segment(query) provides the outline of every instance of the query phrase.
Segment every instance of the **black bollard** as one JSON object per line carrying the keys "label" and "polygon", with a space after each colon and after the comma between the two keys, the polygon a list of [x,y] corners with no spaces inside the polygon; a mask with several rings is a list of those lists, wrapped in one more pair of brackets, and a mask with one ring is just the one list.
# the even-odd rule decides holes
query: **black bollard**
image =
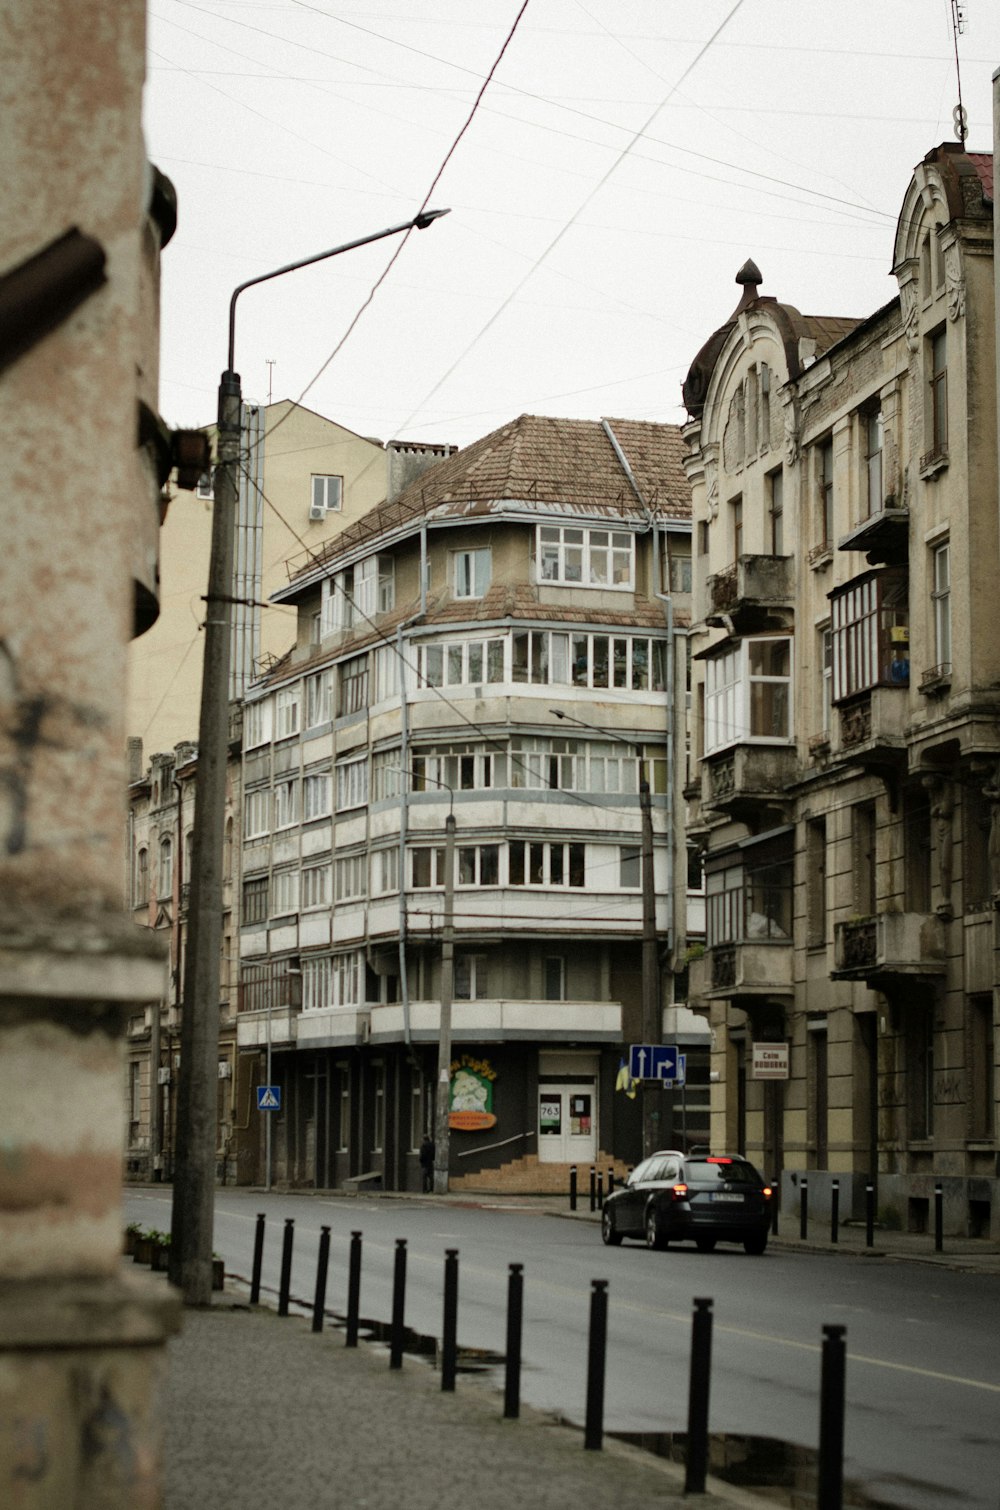
{"label": "black bollard", "polygon": [[294,1236],[294,1218],[286,1218],[284,1227],[279,1295],[278,1310],[278,1316],[288,1316],[289,1296]]}
{"label": "black bollard", "polygon": [[401,1369],[404,1343],[404,1326],[407,1244],[406,1239],[396,1239],[390,1346],[390,1369]]}
{"label": "black bollard", "polygon": [[441,1388],[443,1392],[455,1390],[457,1351],[458,1264],[458,1249],[447,1249],[445,1258],[441,1371]]}
{"label": "black bollard", "polygon": [[347,1308],[346,1347],[357,1347],[358,1341],[362,1249],[362,1231],[352,1230],[349,1259],[348,1301]]}
{"label": "black bollard", "polygon": [[939,1181],[935,1186],[934,1202],[935,1208],[935,1252],[943,1252],[943,1186]]}
{"label": "black bollard", "polygon": [[609,1197],[613,1192],[615,1184],[614,1171],[613,1167],[609,1166],[608,1170],[607,1191]]}
{"label": "black bollard", "polygon": [[575,1164],[570,1167],[570,1211],[574,1213],[577,1209],[577,1182],[578,1174],[577,1167]]}
{"label": "black bollard", "polygon": [[602,1450],[608,1302],[608,1280],[593,1280],[591,1294],[585,1430],[584,1444],[585,1450]]}
{"label": "black bollard", "polygon": [[808,1180],[804,1175],[800,1181],[800,1240],[806,1240],[808,1229]]}
{"label": "black bollard", "polygon": [[592,1214],[596,1209],[596,1171],[594,1166],[591,1166],[589,1173],[589,1190],[590,1210]]}
{"label": "black bollard", "polygon": [[839,1180],[834,1179],[832,1183],[831,1194],[831,1243],[837,1244],[839,1240],[839,1195],[840,1187]]}
{"label": "black bollard", "polygon": [[843,1461],[846,1355],[846,1328],[841,1325],[824,1325],[822,1346],[817,1510],[843,1510]]}
{"label": "black bollard", "polygon": [[510,1263],[509,1268],[504,1405],[504,1418],[516,1420],[519,1416],[523,1304],[523,1263]]}
{"label": "black bollard", "polygon": [[695,1298],[692,1326],[692,1341],[690,1365],[685,1493],[704,1493],[708,1464],[708,1431],[713,1317],[712,1312],[713,1300],[706,1298]]}
{"label": "black bollard", "polygon": [[776,1176],[771,1185],[772,1192],[771,1199],[771,1232],[773,1236],[778,1236],[780,1176]]}
{"label": "black bollard", "polygon": [[330,1242],[330,1226],[322,1226],[319,1247],[312,1325],[312,1331],[315,1333],[323,1331],[325,1299],[327,1282]]}
{"label": "black bollard", "polygon": [[603,1188],[603,1173],[598,1171],[596,1177],[596,1201],[598,1210],[603,1210],[604,1195]]}
{"label": "black bollard", "polygon": [[870,1248],[874,1245],[875,1186],[870,1179],[866,1184],[866,1246]]}
{"label": "black bollard", "polygon": [[255,1305],[259,1303],[260,1296],[262,1264],[266,1217],[264,1213],[257,1213],[256,1222],[250,1300],[250,1304]]}

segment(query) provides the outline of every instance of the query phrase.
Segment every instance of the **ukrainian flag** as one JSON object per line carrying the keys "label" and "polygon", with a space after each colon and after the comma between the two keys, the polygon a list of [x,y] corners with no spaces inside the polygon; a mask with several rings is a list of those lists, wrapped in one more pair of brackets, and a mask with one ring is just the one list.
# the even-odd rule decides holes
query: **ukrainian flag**
{"label": "ukrainian flag", "polygon": [[636,1085],[629,1071],[626,1060],[622,1057],[616,1081],[616,1091],[624,1091],[630,1099],[634,1099],[636,1095]]}

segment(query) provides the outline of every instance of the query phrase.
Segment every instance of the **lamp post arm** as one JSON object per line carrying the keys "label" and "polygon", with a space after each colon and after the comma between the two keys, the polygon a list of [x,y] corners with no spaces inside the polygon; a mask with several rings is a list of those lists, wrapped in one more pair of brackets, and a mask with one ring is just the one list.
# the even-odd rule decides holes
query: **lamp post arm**
{"label": "lamp post arm", "polygon": [[426,211],[407,222],[396,225],[285,265],[246,281],[235,288],[231,297],[229,312],[228,351],[227,370],[232,371],[234,366],[235,324],[236,303],[240,294],[248,288],[346,252],[413,229],[423,229],[437,219],[450,212],[448,209]]}

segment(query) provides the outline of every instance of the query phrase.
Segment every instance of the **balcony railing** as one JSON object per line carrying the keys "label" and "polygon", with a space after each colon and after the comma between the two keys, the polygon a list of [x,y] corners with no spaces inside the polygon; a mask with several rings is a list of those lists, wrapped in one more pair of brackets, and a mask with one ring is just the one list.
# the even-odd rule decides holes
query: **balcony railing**
{"label": "balcony railing", "polygon": [[797,772],[797,756],[794,747],[777,745],[739,745],[721,755],[704,759],[702,800],[705,806],[725,811],[736,817],[757,814],[762,806],[771,807],[786,800],[786,793]]}
{"label": "balcony railing", "polygon": [[779,555],[744,555],[726,569],[708,578],[709,623],[714,616],[727,615],[742,632],[766,621],[769,616],[781,610],[790,611],[794,605],[793,574],[793,558]]}
{"label": "balcony railing", "polygon": [[725,997],[790,995],[793,988],[793,948],[791,938],[774,936],[763,939],[750,939],[716,944],[707,951],[709,964],[707,995]]}
{"label": "balcony railing", "polygon": [[834,978],[864,980],[874,983],[898,979],[940,976],[946,971],[945,923],[936,914],[884,912],[835,924],[835,966],[832,974]]}

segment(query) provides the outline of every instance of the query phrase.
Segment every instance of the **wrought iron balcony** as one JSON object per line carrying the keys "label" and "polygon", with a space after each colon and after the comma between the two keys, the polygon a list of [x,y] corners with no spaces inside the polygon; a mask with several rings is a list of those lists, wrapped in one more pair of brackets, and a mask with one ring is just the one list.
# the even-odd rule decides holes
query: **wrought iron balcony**
{"label": "wrought iron balcony", "polygon": [[832,758],[877,773],[902,766],[908,758],[905,731],[908,715],[908,701],[905,695],[905,686],[874,688],[837,707],[831,744]]}
{"label": "wrought iron balcony", "polygon": [[794,604],[793,558],[788,556],[766,555],[742,555],[728,568],[707,578],[708,623],[722,624],[728,619],[736,632],[742,634],[778,624],[784,626],[790,623]]}
{"label": "wrought iron balcony", "polygon": [[763,809],[781,809],[787,800],[786,792],[797,775],[797,757],[795,749],[789,745],[738,745],[719,755],[707,757],[703,760],[702,797],[703,806],[724,812],[734,818],[745,819],[760,816]]}
{"label": "wrought iron balcony", "polygon": [[835,924],[835,966],[831,974],[834,979],[863,980],[875,985],[910,978],[936,977],[944,974],[946,969],[945,923],[937,914],[882,912],[872,916],[853,919]]}
{"label": "wrought iron balcony", "polygon": [[791,938],[773,936],[760,939],[748,939],[717,944],[708,951],[708,978],[702,993],[709,998],[768,997],[791,995],[793,990],[793,947]]}

